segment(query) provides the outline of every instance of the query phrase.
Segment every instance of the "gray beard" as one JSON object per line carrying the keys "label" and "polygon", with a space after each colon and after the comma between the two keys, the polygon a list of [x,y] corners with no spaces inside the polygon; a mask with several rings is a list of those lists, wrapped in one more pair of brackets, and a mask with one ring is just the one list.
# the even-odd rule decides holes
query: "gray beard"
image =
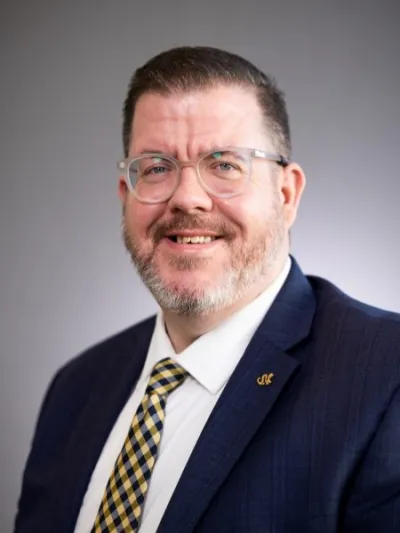
{"label": "gray beard", "polygon": [[[158,303],[162,308],[183,316],[203,316],[233,305],[245,295],[246,291],[263,279],[268,279],[268,275],[273,268],[281,252],[285,234],[283,220],[280,210],[280,206],[276,203],[271,217],[264,231],[254,236],[253,242],[243,246],[238,252],[233,252],[229,264],[225,270],[223,277],[210,286],[183,288],[166,281],[156,264],[154,260],[154,250],[149,253],[144,253],[133,239],[128,229],[124,214],[122,219],[123,238],[126,248],[139,275]],[[168,265],[179,271],[192,271],[206,264],[213,259],[178,257],[171,256],[168,260]]]}

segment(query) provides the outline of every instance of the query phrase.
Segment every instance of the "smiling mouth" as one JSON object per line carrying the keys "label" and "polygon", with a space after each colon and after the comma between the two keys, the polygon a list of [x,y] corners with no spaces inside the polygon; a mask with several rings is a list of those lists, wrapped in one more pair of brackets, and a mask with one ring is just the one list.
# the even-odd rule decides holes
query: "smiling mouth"
{"label": "smiling mouth", "polygon": [[220,238],[221,237],[215,236],[188,236],[174,235],[170,235],[166,237],[177,244],[207,244],[212,242]]}

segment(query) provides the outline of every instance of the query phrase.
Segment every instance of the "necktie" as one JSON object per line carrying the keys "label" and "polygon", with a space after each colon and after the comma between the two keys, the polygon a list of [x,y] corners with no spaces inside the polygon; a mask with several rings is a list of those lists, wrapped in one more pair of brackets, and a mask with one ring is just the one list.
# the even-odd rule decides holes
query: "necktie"
{"label": "necktie", "polygon": [[155,365],[153,370],[143,399],[134,417],[128,434],[110,477],[91,533],[136,533],[139,527],[145,498],[150,482],[150,477],[156,461],[165,415],[165,407],[168,394],[182,383],[188,373],[174,361],[170,359],[164,359]]}

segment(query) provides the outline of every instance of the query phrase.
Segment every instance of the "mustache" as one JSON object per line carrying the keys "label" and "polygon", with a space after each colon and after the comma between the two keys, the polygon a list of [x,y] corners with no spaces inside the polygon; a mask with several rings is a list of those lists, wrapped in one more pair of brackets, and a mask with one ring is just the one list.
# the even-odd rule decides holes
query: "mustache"
{"label": "mustache", "polygon": [[183,214],[181,214],[168,221],[155,223],[149,230],[149,235],[157,245],[160,241],[166,236],[164,235],[185,230],[203,230],[213,232],[228,241],[234,240],[236,233],[232,227],[232,226],[224,221],[218,220],[197,216],[190,216]]}

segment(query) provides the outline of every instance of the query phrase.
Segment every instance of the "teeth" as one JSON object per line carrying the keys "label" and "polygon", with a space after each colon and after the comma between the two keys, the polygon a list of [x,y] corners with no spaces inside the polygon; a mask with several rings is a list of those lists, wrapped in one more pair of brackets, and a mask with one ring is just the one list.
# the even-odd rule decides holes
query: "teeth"
{"label": "teeth", "polygon": [[200,244],[212,242],[215,238],[216,237],[204,236],[199,236],[187,237],[177,236],[177,243],[180,244],[190,244],[188,243],[196,244]]}

